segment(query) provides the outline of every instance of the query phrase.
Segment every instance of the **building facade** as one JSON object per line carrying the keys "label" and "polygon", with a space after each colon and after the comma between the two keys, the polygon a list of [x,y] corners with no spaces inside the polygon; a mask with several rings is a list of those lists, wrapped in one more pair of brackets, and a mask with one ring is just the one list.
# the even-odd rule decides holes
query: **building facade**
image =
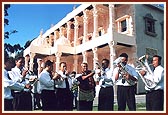
{"label": "building facade", "polygon": [[[99,62],[104,58],[110,59],[110,66],[113,70],[114,67],[113,62],[122,52],[126,52],[129,56],[128,63],[133,66],[136,66],[136,60],[141,56],[147,54],[151,56],[155,54],[161,55],[164,59],[164,8],[154,4],[115,4],[111,3],[103,4],[90,4],[86,3],[81,5],[68,14],[59,22],[44,33],[41,31],[39,36],[34,40],[32,42],[28,48],[24,52],[25,62],[25,66],[32,70],[34,65],[34,59],[37,59],[38,66],[37,67],[38,72],[40,72],[42,66],[45,61],[49,59],[55,62],[54,70],[57,71],[59,68],[59,63],[64,60],[67,64],[68,71],[76,71],[78,74],[81,70],[80,64],[83,62],[87,62],[89,65],[89,69],[96,69],[96,63]],[[139,82],[138,87],[138,93],[141,93],[141,89],[142,87]]]}

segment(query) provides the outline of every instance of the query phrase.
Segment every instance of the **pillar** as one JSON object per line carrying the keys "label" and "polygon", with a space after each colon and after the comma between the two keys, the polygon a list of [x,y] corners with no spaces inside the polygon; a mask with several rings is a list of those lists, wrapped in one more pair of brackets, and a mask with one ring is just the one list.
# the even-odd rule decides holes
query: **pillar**
{"label": "pillar", "polygon": [[98,58],[97,47],[96,47],[92,49],[93,53],[93,70],[96,69],[96,63],[98,62]]}
{"label": "pillar", "polygon": [[83,51],[85,52],[82,52],[83,58],[83,62],[87,63],[87,51]]}
{"label": "pillar", "polygon": [[78,29],[79,23],[78,21],[79,17],[80,16],[77,16],[73,19],[75,20],[74,25],[74,47],[77,47],[75,46],[79,44],[78,39],[78,33],[79,27]]}
{"label": "pillar", "polygon": [[94,26],[93,39],[97,37],[98,35],[98,11],[96,5],[93,5],[93,13],[94,23],[93,27]]}
{"label": "pillar", "polygon": [[89,9],[88,11],[87,9],[83,11],[84,15],[83,19],[84,27],[83,33],[84,33],[83,41],[81,42],[85,43],[88,39],[87,37],[88,31],[88,17]]}
{"label": "pillar", "polygon": [[73,57],[74,61],[73,68],[74,72],[75,70],[77,74],[78,70],[78,56],[75,54]]}
{"label": "pillar", "polygon": [[30,57],[29,70],[32,71],[33,71],[33,70],[34,62],[33,64],[35,53],[30,53]]}
{"label": "pillar", "polygon": [[27,68],[29,68],[29,63],[30,57],[31,56],[27,55],[25,57],[25,63],[24,67]]}
{"label": "pillar", "polygon": [[70,42],[71,40],[71,26],[72,22],[70,21],[68,21],[67,24],[67,38]]}
{"label": "pillar", "polygon": [[56,67],[56,72],[60,71],[59,70],[60,59],[62,54],[61,52],[57,52],[55,53],[56,59],[56,63],[55,61]]}
{"label": "pillar", "polygon": [[38,66],[37,70],[38,68],[38,77],[39,75],[43,69],[42,64],[42,59],[37,59]]}

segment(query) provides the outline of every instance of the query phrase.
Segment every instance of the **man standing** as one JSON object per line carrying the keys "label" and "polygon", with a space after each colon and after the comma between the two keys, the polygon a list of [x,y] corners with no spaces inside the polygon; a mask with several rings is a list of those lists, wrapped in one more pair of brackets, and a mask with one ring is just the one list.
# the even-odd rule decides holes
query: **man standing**
{"label": "man standing", "polygon": [[55,81],[57,85],[58,84],[56,88],[57,92],[56,94],[58,102],[57,105],[59,111],[69,111],[73,110],[73,95],[70,89],[72,86],[71,76],[70,78],[69,76],[69,72],[67,70],[67,66],[66,62],[61,62],[59,65],[60,69],[57,73],[58,76],[60,76],[59,78],[61,79],[58,79]]}
{"label": "man standing", "polygon": [[113,79],[113,77],[112,70],[110,70],[109,65],[109,60],[107,59],[103,59],[102,62],[102,69],[104,69],[100,71],[102,72],[98,74],[99,76],[99,80],[101,84],[100,85],[101,89],[100,87],[98,102],[98,110],[101,111],[113,111],[114,97],[113,81],[116,79]]}
{"label": "man standing", "polygon": [[12,81],[9,75],[8,71],[10,71],[12,67],[14,64],[14,63],[10,58],[6,57],[4,57],[4,83],[3,81],[4,85],[4,110],[6,111],[10,111],[14,110],[13,107],[13,99],[12,90],[14,90],[21,91],[25,89],[23,88],[29,88],[29,85],[26,85],[26,86],[18,82],[16,82]]}
{"label": "man standing", "polygon": [[127,63],[128,59],[128,55],[125,53],[123,53],[119,56],[120,60],[117,66],[114,70],[114,74],[113,74],[115,78],[117,87],[117,94],[118,110],[121,111],[125,111],[126,107],[126,103],[130,111],[134,111],[136,110],[135,93],[135,84],[138,79],[138,75],[134,68],[128,65]]}
{"label": "man standing", "polygon": [[81,64],[82,70],[81,76],[76,79],[80,82],[79,87],[79,102],[78,107],[79,105],[78,110],[81,111],[92,111],[93,106],[93,102],[95,95],[95,82],[93,76],[95,73],[90,70],[88,70],[88,65],[87,63],[83,63]]}
{"label": "man standing", "polygon": [[56,99],[54,87],[55,87],[54,80],[58,79],[57,78],[57,77],[52,75],[53,66],[53,62],[52,62],[49,60],[48,59],[45,63],[45,67],[41,73],[39,75],[40,88],[41,92],[42,106],[42,110],[45,111],[52,111],[57,110],[57,101]]}
{"label": "man standing", "polygon": [[161,65],[161,61],[162,57],[157,55],[154,55],[153,57],[152,64],[154,68],[154,70],[152,76],[149,76],[149,72],[148,74],[147,71],[143,70],[140,71],[140,74],[143,76],[151,77],[153,78],[149,78],[157,85],[153,88],[149,88],[145,86],[146,92],[147,90],[146,97],[146,110],[149,111],[161,111],[163,110],[164,98],[164,69]]}
{"label": "man standing", "polygon": [[[14,101],[13,99],[14,110],[24,111],[28,110],[26,111],[31,111],[32,109],[32,99],[31,92],[29,91],[25,91],[26,90],[22,91],[14,91]],[[18,82],[22,84],[22,85],[26,85],[29,84],[29,80],[25,79],[26,75],[28,71],[28,69],[25,69],[24,66],[24,57],[19,57],[15,60],[15,64],[16,64],[14,68],[12,68],[12,69],[9,73],[10,78],[14,81],[12,82]]]}

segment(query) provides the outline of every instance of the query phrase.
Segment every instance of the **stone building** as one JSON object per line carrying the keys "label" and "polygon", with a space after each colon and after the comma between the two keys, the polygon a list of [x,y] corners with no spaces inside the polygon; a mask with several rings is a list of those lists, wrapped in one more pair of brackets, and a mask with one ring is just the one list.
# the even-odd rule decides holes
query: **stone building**
{"label": "stone building", "polygon": [[67,62],[68,71],[76,71],[78,74],[81,70],[80,64],[83,62],[87,62],[89,65],[89,69],[96,69],[96,62],[101,62],[102,58],[106,58],[110,60],[110,67],[113,68],[113,62],[122,52],[126,52],[129,56],[129,64],[135,67],[135,62],[137,58],[145,54],[152,55],[156,54],[161,55],[164,59],[164,8],[159,5],[153,4],[115,4],[111,3],[103,4],[92,4],[84,3],[65,16],[60,22],[53,26],[45,32],[41,31],[39,36],[34,40],[32,42],[28,48],[24,52],[25,62],[25,66],[29,67],[30,70],[33,70],[34,63],[34,59],[36,59],[38,64],[37,70],[40,71],[43,62],[49,59],[55,62],[54,70],[57,71],[61,61]]}

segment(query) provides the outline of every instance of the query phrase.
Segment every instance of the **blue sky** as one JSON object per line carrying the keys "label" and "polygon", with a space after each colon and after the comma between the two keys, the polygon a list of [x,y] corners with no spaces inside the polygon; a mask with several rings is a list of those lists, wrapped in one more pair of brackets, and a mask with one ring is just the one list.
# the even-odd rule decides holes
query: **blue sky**
{"label": "blue sky", "polygon": [[17,30],[18,32],[14,34],[11,34],[9,39],[5,39],[4,41],[5,43],[9,43],[12,45],[16,44],[20,44],[23,47],[28,40],[31,40],[39,36],[40,30],[43,29],[43,33],[51,27],[51,25],[55,25],[69,13],[72,11],[74,6],[78,7],[79,5],[80,4],[66,3],[68,4],[62,3],[44,4],[44,3],[42,4],[11,4],[11,6],[8,10],[8,12],[9,16],[5,17],[9,20],[9,25],[4,27],[4,30],[7,31],[13,30]]}

